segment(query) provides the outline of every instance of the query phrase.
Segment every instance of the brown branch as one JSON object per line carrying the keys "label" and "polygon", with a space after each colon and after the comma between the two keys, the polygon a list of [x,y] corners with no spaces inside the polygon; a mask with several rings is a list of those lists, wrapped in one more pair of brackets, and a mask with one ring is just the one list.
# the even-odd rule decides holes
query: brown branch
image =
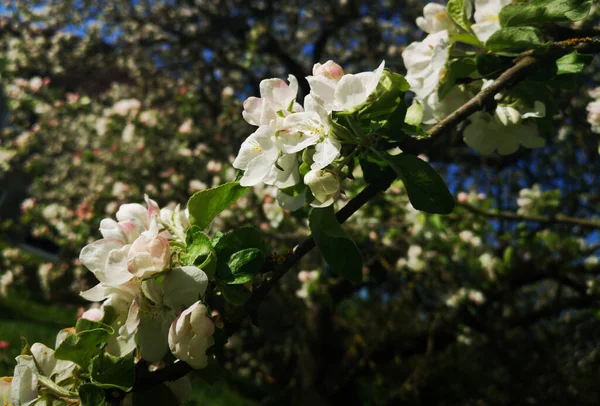
{"label": "brown branch", "polygon": [[[600,53],[600,41],[589,38],[561,41],[540,53],[536,50],[525,52],[515,59],[515,64],[501,75],[487,88],[483,90],[454,112],[431,128],[428,133],[431,137],[425,140],[409,139],[401,143],[401,149],[405,152],[416,154],[424,152],[433,140],[451,129],[477,111],[483,108],[497,93],[513,86],[528,77],[529,74],[574,50],[584,53]],[[255,289],[250,297],[242,307],[234,314],[226,319],[225,334],[229,337],[239,329],[243,320],[248,316],[254,314],[262,301],[283,275],[305,255],[315,247],[313,239],[309,237],[299,244],[287,258],[271,272],[270,278]],[[339,222],[343,223],[360,208],[381,191],[386,190],[396,177],[396,173],[389,167],[383,171],[377,182],[370,184],[344,206],[336,215]],[[177,362],[172,365],[150,373],[148,372],[138,375],[133,391],[148,389],[152,386],[167,381],[173,381],[182,377],[192,370],[185,362]],[[279,46],[275,42],[270,46]]]}
{"label": "brown branch", "polygon": [[473,213],[484,217],[518,221],[528,221],[551,225],[560,223],[580,226],[586,228],[600,228],[600,221],[589,220],[587,219],[567,216],[559,214],[552,216],[530,215],[520,215],[515,213],[503,211],[501,212],[497,212],[485,211],[467,203],[460,203],[461,206]]}

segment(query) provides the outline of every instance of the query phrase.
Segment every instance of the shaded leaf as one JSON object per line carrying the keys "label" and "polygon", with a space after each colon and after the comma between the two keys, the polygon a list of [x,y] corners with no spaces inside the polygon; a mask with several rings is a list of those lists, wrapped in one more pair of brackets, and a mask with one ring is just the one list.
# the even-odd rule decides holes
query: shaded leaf
{"label": "shaded leaf", "polygon": [[403,153],[395,156],[388,155],[386,158],[392,167],[403,181],[405,187],[410,201],[415,209],[431,213],[448,214],[454,209],[455,202],[444,181],[436,171],[426,162],[413,155]]}
{"label": "shaded leaf", "polygon": [[121,389],[127,392],[132,389],[135,381],[135,368],[133,352],[123,357],[113,356],[105,351],[94,358],[89,368],[89,371],[92,383],[99,387],[106,388],[112,388]]}
{"label": "shaded leaf", "polygon": [[335,216],[333,206],[329,206],[325,208],[316,208],[312,210],[309,216],[309,223],[313,239],[327,262],[335,273],[353,282],[360,282],[362,278],[363,259],[360,251],[354,242],[346,233],[342,228]]}

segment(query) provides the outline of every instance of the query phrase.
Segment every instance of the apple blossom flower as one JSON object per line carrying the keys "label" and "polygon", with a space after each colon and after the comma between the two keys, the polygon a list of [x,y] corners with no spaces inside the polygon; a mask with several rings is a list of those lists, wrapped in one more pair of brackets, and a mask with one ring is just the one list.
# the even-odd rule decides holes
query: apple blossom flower
{"label": "apple blossom flower", "polygon": [[383,70],[386,64],[384,60],[374,72],[363,72],[356,74],[343,74],[343,69],[338,65],[332,61],[328,61],[322,65],[318,63],[313,66],[313,75],[306,78],[310,85],[311,89],[311,95],[314,99],[315,103],[319,104],[329,113],[332,111],[350,111],[366,102],[368,98],[376,88],[383,74]]}
{"label": "apple blossom flower", "polygon": [[465,143],[482,155],[488,155],[497,150],[500,155],[507,155],[514,153],[520,145],[526,148],[539,148],[545,146],[545,140],[539,136],[536,126],[530,122],[523,123],[522,119],[545,117],[545,105],[537,100],[533,110],[521,114],[515,107],[498,105],[493,116],[481,111],[474,113],[471,117],[471,122],[464,130],[464,137]]}
{"label": "apple blossom flower", "polygon": [[588,111],[587,120],[591,127],[592,132],[600,134],[600,98],[598,100],[591,102],[587,105],[586,110]]}
{"label": "apple blossom flower", "polygon": [[275,136],[276,128],[275,130],[276,120],[272,120],[270,124],[261,126],[243,142],[237,157],[233,163],[234,167],[245,171],[243,176],[240,181],[241,186],[254,186],[263,180],[269,173],[279,157],[280,152],[276,144]]}
{"label": "apple blossom flower", "polygon": [[446,7],[440,4],[434,3],[428,3],[423,10],[423,17],[418,17],[416,20],[416,24],[420,29],[429,34],[433,34],[441,31],[446,30],[450,33],[457,33],[458,29],[449,15]]}
{"label": "apple blossom flower", "polygon": [[302,111],[302,107],[295,101],[297,95],[298,87],[297,79],[292,75],[288,76],[289,85],[282,80],[275,78],[262,80],[260,84],[260,98],[256,97],[249,97],[243,104],[244,110],[242,113],[244,119],[250,124],[256,126],[270,125],[271,121],[277,119],[278,115],[284,116],[293,112]]}
{"label": "apple blossom flower", "polygon": [[445,72],[445,66],[449,56],[450,44],[449,35],[447,30],[428,35],[422,42],[413,42],[403,51],[402,55],[407,72],[406,79],[409,83],[413,92],[422,100],[423,100],[436,90]]}
{"label": "apple blossom flower", "polygon": [[423,252],[422,247],[415,245],[411,245],[407,252],[407,258],[400,258],[397,262],[396,267],[401,268],[405,266],[409,268],[414,271],[419,272],[425,269],[426,263],[422,260]]}
{"label": "apple blossom flower", "polygon": [[172,353],[180,360],[186,362],[195,369],[200,369],[206,367],[208,363],[208,358],[205,351],[214,344],[214,340],[212,336],[215,330],[214,324],[207,314],[207,308],[199,300],[192,305],[181,313],[170,327],[168,337],[168,342]]}
{"label": "apple blossom flower", "polygon": [[124,99],[119,101],[112,106],[112,113],[123,117],[130,116],[135,116],[141,108],[141,102],[136,99]]}
{"label": "apple blossom flower", "polygon": [[158,122],[157,112],[154,110],[148,110],[142,112],[139,117],[139,121],[144,125],[151,128],[157,126]]}
{"label": "apple blossom flower", "polygon": [[435,124],[443,119],[453,112],[469,100],[469,94],[458,86],[454,86],[442,100],[439,100],[438,91],[433,92],[423,100],[417,99],[423,109],[422,124],[429,125]]}
{"label": "apple blossom flower", "polygon": [[511,0],[475,0],[475,10],[474,15],[475,23],[471,25],[472,30],[480,41],[484,43],[497,31],[501,28],[499,19],[499,15],[503,7],[511,3]]}
{"label": "apple blossom flower", "polygon": [[177,131],[182,134],[191,134],[193,130],[193,120],[191,119],[186,119],[179,127]]}

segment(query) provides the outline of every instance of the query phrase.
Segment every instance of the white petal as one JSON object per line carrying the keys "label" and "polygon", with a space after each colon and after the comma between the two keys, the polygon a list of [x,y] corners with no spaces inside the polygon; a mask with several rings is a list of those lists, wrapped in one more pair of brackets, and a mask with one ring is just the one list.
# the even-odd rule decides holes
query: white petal
{"label": "white petal", "polygon": [[295,211],[303,207],[306,201],[306,191],[304,190],[297,196],[291,196],[279,190],[276,197],[279,204],[282,208],[286,210]]}
{"label": "white petal", "polygon": [[260,126],[261,124],[261,118],[263,106],[263,99],[255,97],[251,97],[246,100],[243,104],[244,111],[242,113],[243,118],[251,125]]}
{"label": "white petal", "polygon": [[335,139],[331,137],[326,137],[324,140],[316,145],[316,151],[313,157],[313,164],[311,165],[311,169],[315,170],[324,168],[333,162],[339,155],[341,148],[341,144]]}
{"label": "white petal", "polygon": [[81,252],[79,258],[85,267],[86,266],[90,271],[94,272],[100,270],[104,270],[106,262],[109,254],[113,249],[117,250],[124,246],[123,241],[116,239],[100,239],[84,247]]}
{"label": "white petal", "polygon": [[54,356],[54,351],[41,343],[34,343],[31,347],[31,351],[38,367],[42,375],[50,377],[52,373],[55,368],[57,360]]}
{"label": "white petal", "polygon": [[109,296],[108,288],[100,283],[88,290],[80,293],[81,296],[88,301],[99,302],[105,299]]}

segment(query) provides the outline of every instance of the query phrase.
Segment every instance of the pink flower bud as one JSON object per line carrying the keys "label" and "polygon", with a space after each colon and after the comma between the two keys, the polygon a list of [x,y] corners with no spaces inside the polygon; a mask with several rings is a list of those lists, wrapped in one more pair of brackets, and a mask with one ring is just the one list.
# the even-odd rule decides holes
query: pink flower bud
{"label": "pink flower bud", "polygon": [[329,78],[337,81],[341,79],[344,74],[342,67],[331,60],[330,60],[323,64],[318,63],[314,65],[313,70],[313,76],[325,76]]}

